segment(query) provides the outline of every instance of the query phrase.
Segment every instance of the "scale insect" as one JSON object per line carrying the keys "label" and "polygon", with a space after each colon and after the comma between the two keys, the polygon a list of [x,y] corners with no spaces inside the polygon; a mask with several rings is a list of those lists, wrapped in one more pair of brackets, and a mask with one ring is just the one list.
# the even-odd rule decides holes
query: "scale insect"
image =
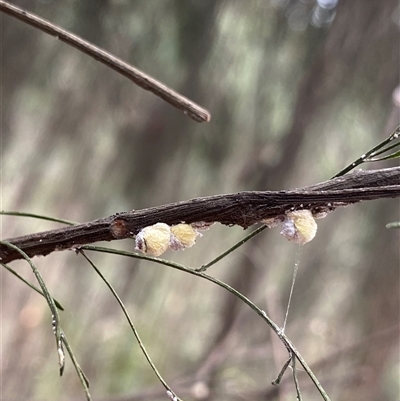
{"label": "scale insect", "polygon": [[197,237],[201,235],[196,228],[191,225],[183,223],[171,226],[165,223],[157,223],[153,225],[145,227],[137,234],[135,239],[136,249],[145,254],[158,257],[164,253],[169,248],[175,251],[182,250],[192,247],[195,243]]}
{"label": "scale insect", "polygon": [[287,212],[281,226],[281,230],[280,234],[284,236],[287,240],[292,241],[299,244],[304,244],[311,241],[315,237],[317,230],[317,224],[310,210],[305,209],[303,210],[299,210]]}

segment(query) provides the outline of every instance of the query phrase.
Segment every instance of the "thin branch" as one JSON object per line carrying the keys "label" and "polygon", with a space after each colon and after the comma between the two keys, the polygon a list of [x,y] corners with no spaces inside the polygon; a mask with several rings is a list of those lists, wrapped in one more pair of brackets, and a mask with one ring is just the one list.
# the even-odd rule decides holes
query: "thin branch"
{"label": "thin branch", "polygon": [[0,11],[5,13],[50,35],[88,55],[124,76],[142,88],[151,92],[176,108],[181,110],[191,118],[198,122],[209,122],[211,118],[210,113],[205,109],[169,88],[167,86],[132,66],[120,59],[77,36],[23,9],[4,1],[0,1]]}
{"label": "thin branch", "polygon": [[[286,211],[298,209],[308,209],[315,213],[330,212],[341,206],[345,206],[365,200],[400,197],[400,167],[386,169],[365,171],[358,171],[318,184],[293,190],[275,191],[251,191],[197,198],[190,200],[134,211],[117,214],[90,222],[73,226],[33,234],[7,240],[21,249],[29,256],[46,255],[57,250],[75,249],[82,245],[102,241],[108,241],[129,238],[137,234],[142,228],[161,222],[172,225],[184,222],[188,223],[201,222],[211,223],[215,221],[228,226],[237,225],[246,228],[265,219],[278,217],[284,215]],[[21,254],[0,244],[0,262],[7,263],[21,258]]]}
{"label": "thin branch", "polygon": [[74,366],[86,396],[87,401],[91,401],[92,399],[89,390],[89,381],[86,375],[80,366],[67,339],[65,334],[62,329],[61,332],[61,337],[62,341],[65,346],[70,357],[73,365]]}
{"label": "thin branch", "polygon": [[80,249],[92,251],[101,252],[145,260],[149,261],[176,269],[204,279],[213,283],[223,288],[231,293],[247,305],[261,317],[276,334],[287,350],[290,355],[296,357],[314,384],[325,401],[330,401],[329,397],[326,393],[321,384],[302,356],[291,341],[286,336],[279,327],[272,320],[268,315],[244,295],[226,283],[212,276],[206,274],[195,269],[187,267],[178,263],[155,257],[148,256],[131,252],[108,248],[93,246],[84,246]]}
{"label": "thin branch", "polygon": [[41,288],[43,296],[46,300],[52,315],[52,326],[55,337],[60,368],[60,375],[62,377],[65,366],[65,355],[63,347],[62,334],[62,330],[60,324],[60,318],[53,298],[50,294],[42,277],[40,273],[28,255],[19,248],[13,244],[6,241],[0,241],[0,245],[3,247],[10,248],[16,252],[20,254],[21,258],[26,260],[30,266]]}
{"label": "thin branch", "polygon": [[292,361],[293,357],[294,356],[290,353],[289,352],[289,357],[283,366],[277,377],[271,384],[274,385],[279,385],[281,382],[284,374]]}
{"label": "thin branch", "polygon": [[297,397],[297,401],[302,401],[303,399],[301,393],[299,384],[297,376],[296,363],[296,359],[293,354],[292,359],[292,368],[293,378],[295,385]]}
{"label": "thin branch", "polygon": [[101,272],[98,268],[86,254],[81,248],[78,252],[84,257],[93,268],[103,281],[109,289],[118,303],[127,320],[130,327],[137,341],[140,348],[151,368],[155,374],[158,379],[164,387],[166,391],[172,394],[174,400],[179,401],[183,401],[178,397],[177,397],[168,384],[161,375],[151,358],[145,347],[137,330],[134,325],[126,308],[124,304],[119,296],[111,284]]}
{"label": "thin branch", "polygon": [[200,272],[204,272],[210,267],[215,264],[228,255],[248,241],[252,238],[257,235],[268,227],[264,225],[258,228],[241,240],[239,241],[227,250],[219,255],[208,263],[202,265],[200,268],[196,269],[196,271]]}
{"label": "thin branch", "polygon": [[[35,291],[44,297],[45,297],[45,294],[38,288],[29,282],[23,277],[17,273],[14,269],[10,268],[9,266],[5,264],[0,262],[0,266],[1,265],[20,280]],[[54,303],[59,310],[64,311],[64,309],[60,303],[54,297],[53,299]]]}
{"label": "thin branch", "polygon": [[[339,172],[332,178],[336,178],[342,176],[356,167],[361,164],[368,161],[374,161],[385,160],[385,157],[377,159],[374,159],[374,157],[379,155],[399,146],[400,145],[399,141],[400,133],[400,126],[398,126],[392,133],[390,136],[374,147],[367,152],[362,155],[356,160],[347,166]],[[392,158],[399,157],[395,153],[390,155],[386,158]],[[395,141],[395,143],[391,142]]]}
{"label": "thin branch", "polygon": [[290,290],[288,302],[285,314],[284,322],[282,328],[282,332],[286,331],[285,330],[289,312],[290,307],[294,289],[297,273],[299,268],[301,253],[303,246],[302,244],[299,244],[298,249],[296,253],[295,262],[293,273],[292,281]]}
{"label": "thin branch", "polygon": [[[64,219],[56,218],[51,217],[32,213],[21,212],[15,211],[7,211],[6,215],[11,216],[23,217],[27,217],[49,221],[55,222],[68,225],[77,225],[78,223],[73,221]],[[0,214],[4,214],[1,211]]]}

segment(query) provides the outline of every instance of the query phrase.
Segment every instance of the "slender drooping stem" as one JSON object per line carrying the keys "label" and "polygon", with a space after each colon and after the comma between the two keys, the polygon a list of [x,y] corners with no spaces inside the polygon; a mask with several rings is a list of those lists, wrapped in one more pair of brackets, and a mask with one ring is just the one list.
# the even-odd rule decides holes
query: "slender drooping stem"
{"label": "slender drooping stem", "polygon": [[0,11],[20,20],[62,41],[95,59],[129,79],[137,85],[151,92],[176,108],[181,110],[196,122],[206,122],[210,121],[211,117],[210,113],[206,110],[190,100],[174,91],[162,83],[113,55],[103,50],[78,36],[67,31],[23,9],[4,1],[0,0]]}

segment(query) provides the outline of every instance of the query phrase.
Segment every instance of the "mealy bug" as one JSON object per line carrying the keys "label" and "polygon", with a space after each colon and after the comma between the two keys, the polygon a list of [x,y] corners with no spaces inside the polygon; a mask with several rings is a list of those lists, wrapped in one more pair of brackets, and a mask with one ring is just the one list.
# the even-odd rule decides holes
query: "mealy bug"
{"label": "mealy bug", "polygon": [[153,225],[145,227],[136,235],[135,241],[136,245],[136,249],[146,254],[154,256],[159,256],[165,252],[168,248],[170,244],[171,232],[169,225],[162,223],[157,223]]}
{"label": "mealy bug", "polygon": [[170,247],[173,250],[181,250],[192,247],[195,244],[197,236],[200,235],[196,228],[191,225],[182,223],[173,226],[170,228],[171,232]]}
{"label": "mealy bug", "polygon": [[304,244],[310,241],[315,237],[317,229],[317,225],[311,211],[307,209],[302,209],[304,210],[299,210],[287,212],[283,221],[282,222],[282,229],[280,233],[287,239],[300,244]]}

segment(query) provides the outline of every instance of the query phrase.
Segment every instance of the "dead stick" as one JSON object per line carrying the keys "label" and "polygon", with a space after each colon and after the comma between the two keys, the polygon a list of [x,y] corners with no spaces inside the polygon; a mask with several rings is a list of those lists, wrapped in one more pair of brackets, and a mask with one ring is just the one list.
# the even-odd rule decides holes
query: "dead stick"
{"label": "dead stick", "polygon": [[[172,225],[182,222],[191,223],[203,221],[208,223],[217,222],[227,225],[239,225],[245,228],[264,219],[283,215],[286,211],[296,209],[308,209],[315,213],[332,211],[339,207],[367,200],[400,197],[400,167],[366,171],[358,171],[318,184],[294,190],[274,191],[250,191],[196,198],[190,200],[134,211],[121,213],[86,223],[24,236],[7,240],[20,248],[31,257],[37,255],[46,255],[56,250],[61,250],[77,248],[81,245],[102,241],[110,241],[132,237],[142,228],[161,222]],[[4,246],[0,246],[0,261],[6,263],[21,258],[19,253]]]}
{"label": "dead stick", "polygon": [[208,122],[212,118],[209,112],[190,100],[167,87],[167,86],[118,58],[75,35],[37,16],[11,4],[0,0],[0,11],[12,16],[62,41],[88,55],[111,68],[129,79],[142,88],[153,93],[175,107],[181,110],[195,121],[200,122]]}

